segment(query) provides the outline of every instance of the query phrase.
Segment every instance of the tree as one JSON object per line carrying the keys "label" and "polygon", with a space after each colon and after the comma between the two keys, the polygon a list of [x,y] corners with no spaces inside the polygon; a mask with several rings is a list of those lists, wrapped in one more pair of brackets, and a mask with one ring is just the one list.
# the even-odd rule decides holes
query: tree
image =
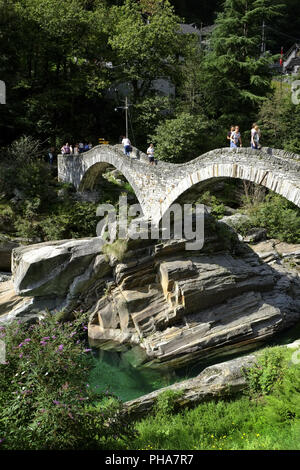
{"label": "tree", "polygon": [[155,155],[160,159],[174,163],[188,161],[202,154],[207,149],[209,136],[213,128],[213,123],[207,121],[204,116],[195,116],[188,113],[180,113],[174,119],[169,119],[157,126],[155,133],[151,136],[151,140],[155,145],[156,150]]}
{"label": "tree", "polygon": [[158,0],[138,2],[133,0],[126,0],[124,5],[112,7],[110,12],[109,37],[108,41],[115,55],[114,59],[120,71],[117,80],[121,83],[129,82],[132,93],[132,98],[134,103],[147,94],[151,88],[153,81],[160,78],[176,81],[179,54],[183,51],[186,38],[179,31],[179,18],[175,15],[174,10],[168,1]]}
{"label": "tree", "polygon": [[267,21],[279,15],[281,5],[271,0],[225,0],[223,12],[219,14],[216,23],[216,27],[212,34],[211,43],[211,50],[206,56],[203,86],[209,106],[208,110],[213,116],[224,117],[224,121],[232,122],[233,117],[244,117],[244,122],[250,122],[255,114],[258,105],[261,104],[270,89],[271,78],[270,65],[275,59],[269,54],[261,54],[261,31],[263,20]]}
{"label": "tree", "polygon": [[95,116],[99,116],[99,101],[105,88],[109,86],[108,72],[102,65],[108,51],[106,37],[103,31],[106,10],[102,1],[70,0],[16,0],[0,0],[0,8],[1,44],[5,52],[0,59],[1,78],[7,82],[7,105],[1,108],[0,114],[2,135],[8,134],[6,141],[10,141],[24,133],[34,135],[42,140],[50,139],[54,145],[56,138],[87,138],[100,125]]}

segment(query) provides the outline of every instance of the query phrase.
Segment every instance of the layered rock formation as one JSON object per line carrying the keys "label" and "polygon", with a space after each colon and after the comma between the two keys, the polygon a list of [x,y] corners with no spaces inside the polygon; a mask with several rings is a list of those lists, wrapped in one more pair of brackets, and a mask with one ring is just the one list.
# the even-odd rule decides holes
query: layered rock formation
{"label": "layered rock formation", "polygon": [[116,258],[117,249],[113,245],[102,248],[102,239],[69,240],[46,243],[14,250],[13,263],[15,289],[19,295],[32,297],[30,305],[18,312],[17,316],[40,314],[42,309],[64,310],[66,317],[75,309],[91,312],[89,327],[89,337],[92,344],[104,348],[138,347],[136,364],[153,367],[180,367],[196,360],[246,350],[265,341],[300,320],[300,283],[298,273],[291,273],[279,264],[272,267],[266,264],[225,225],[207,219],[205,226],[205,245],[201,251],[185,251],[185,240],[172,241],[128,240],[125,253],[121,261]]}

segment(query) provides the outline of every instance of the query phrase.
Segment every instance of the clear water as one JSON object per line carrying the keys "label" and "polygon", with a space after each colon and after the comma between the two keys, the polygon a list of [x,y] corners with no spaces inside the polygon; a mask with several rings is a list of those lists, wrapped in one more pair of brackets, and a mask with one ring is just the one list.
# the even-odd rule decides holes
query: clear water
{"label": "clear water", "polygon": [[93,358],[94,366],[90,374],[89,385],[96,391],[111,391],[123,401],[128,401],[173,383],[178,379],[174,372],[161,372],[150,369],[139,369],[133,366],[126,352],[106,351],[97,349],[93,351]]}
{"label": "clear water", "polygon": [[[104,391],[108,390],[116,395],[123,401],[127,401],[132,400],[150,392],[183,380],[197,376],[204,368],[210,365],[226,361],[238,356],[249,354],[250,352],[238,353],[231,356],[221,357],[208,361],[199,361],[184,368],[174,371],[160,371],[146,368],[142,369],[135,366],[134,357],[137,352],[127,351],[123,352],[107,351],[97,349],[93,349],[93,360],[94,366],[90,374],[89,385],[97,391]],[[282,333],[268,343],[269,346],[281,345],[291,343],[300,337],[300,323],[286,332]]]}

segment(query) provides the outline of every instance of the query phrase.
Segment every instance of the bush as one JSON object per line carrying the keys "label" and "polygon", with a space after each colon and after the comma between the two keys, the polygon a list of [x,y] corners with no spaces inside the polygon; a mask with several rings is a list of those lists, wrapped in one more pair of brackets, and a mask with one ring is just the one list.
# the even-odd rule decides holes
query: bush
{"label": "bush", "polygon": [[44,319],[26,328],[26,325],[15,322],[5,327],[0,327],[0,335],[6,344],[6,364],[0,364],[0,443],[2,449],[102,449],[106,442],[117,437],[125,439],[134,437],[133,428],[122,414],[122,404],[110,394],[99,391],[98,395],[90,391],[87,381],[91,363],[89,351],[83,344],[86,332],[85,319],[78,315],[73,321],[64,323],[57,321],[55,317],[48,315]]}
{"label": "bush", "polygon": [[286,370],[282,381],[278,382],[274,387],[274,392],[271,396],[267,397],[267,405],[265,411],[266,420],[272,423],[284,423],[293,420],[300,419],[300,401],[299,397],[300,391],[300,364],[296,365],[292,365]]}
{"label": "bush", "polygon": [[212,124],[200,116],[195,116],[188,113],[181,113],[176,118],[167,120],[157,126],[155,132],[149,139],[155,144],[157,158],[165,161],[169,161],[174,163],[187,161],[194,158],[198,157],[203,151],[207,137],[208,130],[211,129]]}
{"label": "bush", "polygon": [[158,395],[155,405],[154,409],[156,414],[160,416],[168,416],[168,415],[176,413],[178,410],[179,405],[178,404],[179,399],[183,396],[183,392],[179,390],[177,391],[171,390],[167,390],[162,393]]}
{"label": "bush", "polygon": [[247,394],[251,396],[266,395],[271,392],[276,384],[281,382],[287,370],[288,362],[288,352],[281,347],[274,347],[276,348],[265,349],[262,354],[258,358],[256,363],[252,367],[245,371],[245,375],[247,380]]}
{"label": "bush", "polygon": [[265,202],[259,204],[249,209],[248,213],[251,219],[251,225],[254,227],[262,227],[267,229],[268,237],[273,238],[277,238],[288,243],[300,243],[300,210],[287,200],[279,195],[269,194],[266,198]]}

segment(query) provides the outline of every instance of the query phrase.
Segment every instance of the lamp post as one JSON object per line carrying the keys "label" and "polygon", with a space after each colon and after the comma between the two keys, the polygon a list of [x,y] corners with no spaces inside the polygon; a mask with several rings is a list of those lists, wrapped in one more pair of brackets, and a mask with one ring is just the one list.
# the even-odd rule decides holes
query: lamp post
{"label": "lamp post", "polygon": [[130,104],[128,102],[128,98],[126,95],[125,100],[125,106],[119,106],[115,108],[115,111],[119,110],[117,109],[121,109],[125,110],[125,122],[126,134],[126,138],[128,138],[128,111]]}

